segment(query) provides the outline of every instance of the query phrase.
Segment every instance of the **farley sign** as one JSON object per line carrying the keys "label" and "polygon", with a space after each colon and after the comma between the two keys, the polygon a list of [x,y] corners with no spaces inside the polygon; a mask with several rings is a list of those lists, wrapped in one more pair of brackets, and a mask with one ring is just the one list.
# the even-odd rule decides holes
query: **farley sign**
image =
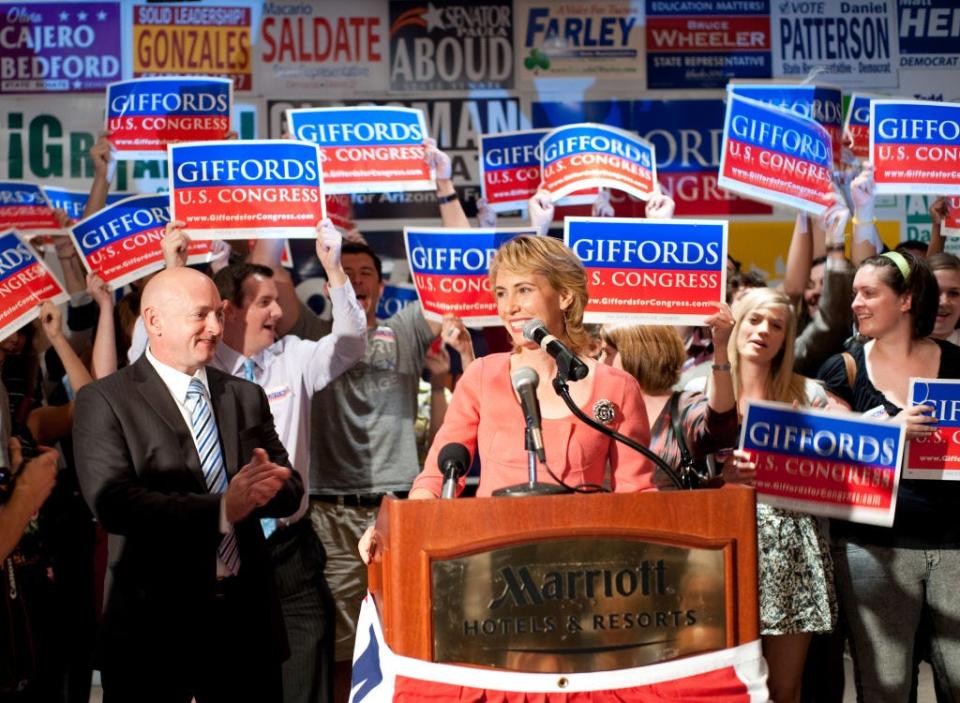
{"label": "farley sign", "polygon": [[873,100],[870,109],[870,152],[878,194],[917,193],[960,195],[960,104],[923,101]]}
{"label": "farley sign", "polygon": [[106,125],[118,159],[137,159],[164,158],[168,143],[199,141],[211,141],[225,139],[230,129],[230,117],[232,105],[232,82],[228,79],[176,77],[166,78],[135,79],[112,84],[107,88]]}
{"label": "farley sign", "polygon": [[315,144],[286,140],[252,140],[169,145],[171,219],[186,222],[185,230],[192,238],[207,239],[244,237],[269,238],[316,238],[316,224],[325,216],[318,148]]}
{"label": "farley sign", "polygon": [[763,201],[800,209],[819,216],[832,202],[831,140],[825,129],[816,122],[756,101],[729,94],[725,123],[719,183],[721,187]]}
{"label": "farley sign", "polygon": [[583,319],[591,323],[614,322],[701,325],[704,319],[717,311],[725,295],[727,223],[723,221],[672,220],[662,221],[639,219],[566,217],[565,222],[565,242],[581,260],[587,273],[589,299]]}
{"label": "farley sign", "polygon": [[860,415],[833,413],[808,409],[794,409],[785,404],[750,401],[741,431],[740,448],[747,451],[757,466],[755,485],[759,501],[782,508],[869,524],[889,526],[893,523],[905,431],[904,425],[869,420]]}

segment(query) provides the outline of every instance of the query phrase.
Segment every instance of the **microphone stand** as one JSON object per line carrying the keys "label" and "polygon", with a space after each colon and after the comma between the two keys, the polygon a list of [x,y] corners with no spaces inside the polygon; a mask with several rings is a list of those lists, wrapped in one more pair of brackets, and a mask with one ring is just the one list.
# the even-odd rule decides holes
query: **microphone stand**
{"label": "microphone stand", "polygon": [[512,496],[516,497],[568,493],[569,491],[563,487],[555,484],[542,483],[537,481],[537,454],[534,448],[532,429],[528,424],[525,431],[525,446],[528,457],[528,482],[505,487],[492,492],[492,496]]}
{"label": "microphone stand", "polygon": [[563,369],[558,363],[558,371],[552,382],[555,392],[562,398],[569,409],[575,416],[589,426],[640,453],[649,459],[667,475],[677,488],[681,490],[685,488],[681,479],[677,472],[648,448],[643,446],[631,439],[605,426],[586,415],[575,403],[569,393],[568,374],[569,369]]}

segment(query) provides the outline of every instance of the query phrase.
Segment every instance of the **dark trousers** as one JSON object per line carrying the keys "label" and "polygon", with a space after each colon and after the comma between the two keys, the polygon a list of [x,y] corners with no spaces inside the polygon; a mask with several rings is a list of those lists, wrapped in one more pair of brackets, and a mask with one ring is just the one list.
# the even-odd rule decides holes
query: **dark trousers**
{"label": "dark trousers", "polygon": [[282,667],[283,691],[283,703],[331,703],[333,698],[334,626],[334,602],[324,576],[326,558],[323,546],[311,527],[308,519],[302,519],[295,524],[279,529],[271,535],[268,541],[282,613],[287,632],[291,655]]}

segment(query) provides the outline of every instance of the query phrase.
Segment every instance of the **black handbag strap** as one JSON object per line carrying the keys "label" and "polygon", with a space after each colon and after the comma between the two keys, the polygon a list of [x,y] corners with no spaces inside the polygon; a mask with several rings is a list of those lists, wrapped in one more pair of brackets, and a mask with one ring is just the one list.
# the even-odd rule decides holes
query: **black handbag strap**
{"label": "black handbag strap", "polygon": [[681,421],[679,403],[681,391],[674,391],[671,395],[669,403],[672,429],[681,454],[681,462],[682,466],[694,466],[695,462],[693,455],[687,444]]}

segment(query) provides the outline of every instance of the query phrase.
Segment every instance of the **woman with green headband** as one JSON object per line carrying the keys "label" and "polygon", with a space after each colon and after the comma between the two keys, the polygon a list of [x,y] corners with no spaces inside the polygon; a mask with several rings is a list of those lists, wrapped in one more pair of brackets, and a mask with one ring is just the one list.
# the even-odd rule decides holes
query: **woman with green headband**
{"label": "woman with green headband", "polygon": [[[837,586],[849,630],[859,701],[908,701],[913,675],[913,646],[922,614],[927,611],[931,620],[930,643],[932,666],[940,688],[960,700],[960,600],[955,593],[960,582],[960,482],[900,479],[894,526],[886,528],[833,520],[831,525]],[[819,373],[827,390],[842,399],[853,411],[891,416],[906,425],[908,438],[924,438],[936,429],[929,405],[907,406],[910,377],[960,379],[960,347],[930,338],[938,311],[938,283],[926,262],[908,253],[891,252],[865,259],[856,272],[852,308],[861,335],[869,340],[829,359]]]}

